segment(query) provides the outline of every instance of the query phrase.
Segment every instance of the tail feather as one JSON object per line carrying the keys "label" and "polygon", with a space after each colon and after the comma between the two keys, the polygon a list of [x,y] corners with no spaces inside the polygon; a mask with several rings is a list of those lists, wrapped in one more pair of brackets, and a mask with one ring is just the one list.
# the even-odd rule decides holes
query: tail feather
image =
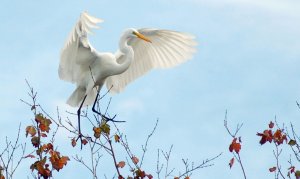
{"label": "tail feather", "polygon": [[[67,101],[67,105],[68,104],[73,107],[77,107],[81,104],[83,99],[86,94],[86,89],[81,87],[77,87],[76,89],[71,95]],[[83,106],[92,105],[96,97],[97,91],[96,89],[92,89],[87,95],[87,96],[83,105]]]}

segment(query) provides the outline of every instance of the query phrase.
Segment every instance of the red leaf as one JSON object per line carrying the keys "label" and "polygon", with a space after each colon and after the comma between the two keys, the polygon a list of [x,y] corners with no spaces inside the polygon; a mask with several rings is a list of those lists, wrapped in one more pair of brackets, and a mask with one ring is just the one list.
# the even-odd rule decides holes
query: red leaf
{"label": "red leaf", "polygon": [[118,168],[123,168],[125,166],[125,162],[124,161],[120,161],[117,165]]}
{"label": "red leaf", "polygon": [[68,160],[70,160],[69,157],[65,156],[63,156],[61,157],[59,152],[55,151],[51,150],[53,151],[50,151],[50,153],[51,157],[49,159],[52,165],[52,167],[58,171],[63,168],[64,165],[66,165]]}
{"label": "red leaf", "polygon": [[146,176],[145,171],[143,171],[139,169],[135,171],[136,175],[142,179]]}
{"label": "red leaf", "polygon": [[284,140],[287,142],[287,138],[286,135],[284,135],[280,129],[277,129],[273,136],[274,142],[278,144],[278,145],[282,144]]}
{"label": "red leaf", "polygon": [[38,161],[33,164],[30,168],[33,170],[34,169],[36,169],[41,176],[43,176],[44,179],[48,179],[51,175],[51,171],[49,169],[47,164],[46,163],[46,157],[45,157],[40,161]]}
{"label": "red leaf", "polygon": [[261,136],[262,137],[260,141],[261,146],[262,145],[266,143],[267,141],[271,143],[273,138],[272,131],[270,130],[266,130],[262,133],[257,133],[257,136]]}
{"label": "red leaf", "polygon": [[274,126],[274,123],[271,121],[270,120],[269,127],[271,130]]}
{"label": "red leaf", "polygon": [[35,158],[35,156],[31,154],[28,155],[23,158]]}
{"label": "red leaf", "polygon": [[229,163],[230,168],[232,168],[232,167],[234,163],[234,158],[232,158]]}
{"label": "red leaf", "polygon": [[132,162],[135,164],[136,164],[140,161],[139,160],[137,157],[133,156],[132,158]]}
{"label": "red leaf", "polygon": [[295,172],[295,168],[296,167],[292,166],[287,170],[290,170],[291,173],[294,173]]}
{"label": "red leaf", "polygon": [[72,138],[71,143],[71,144],[74,148],[76,146],[76,142],[75,138]]}
{"label": "red leaf", "polygon": [[235,151],[236,153],[240,153],[239,152],[241,148],[241,144],[239,143],[237,143],[237,138],[234,138],[232,142],[229,147],[229,151],[231,152]]}
{"label": "red leaf", "polygon": [[83,145],[85,145],[89,142],[85,139],[83,139],[82,142]]}
{"label": "red leaf", "polygon": [[270,170],[268,171],[272,172],[276,171],[276,167],[273,167],[268,169]]}
{"label": "red leaf", "polygon": [[147,178],[149,179],[153,179],[153,176],[150,174],[149,174],[145,176],[149,177]]}

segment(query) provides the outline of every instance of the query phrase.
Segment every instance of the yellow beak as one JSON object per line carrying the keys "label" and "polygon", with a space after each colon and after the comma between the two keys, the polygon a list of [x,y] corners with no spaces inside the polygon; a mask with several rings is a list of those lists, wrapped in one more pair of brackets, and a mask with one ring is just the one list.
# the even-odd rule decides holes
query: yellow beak
{"label": "yellow beak", "polygon": [[153,43],[152,42],[151,40],[140,33],[136,32],[133,32],[133,34],[137,36],[139,38],[147,42]]}

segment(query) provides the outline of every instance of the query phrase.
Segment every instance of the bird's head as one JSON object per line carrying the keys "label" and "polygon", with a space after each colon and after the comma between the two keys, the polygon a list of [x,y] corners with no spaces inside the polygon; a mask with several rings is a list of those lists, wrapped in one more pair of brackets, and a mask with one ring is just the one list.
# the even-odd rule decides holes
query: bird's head
{"label": "bird's head", "polygon": [[131,28],[127,30],[126,29],[125,33],[128,38],[133,38],[131,37],[136,38],[138,38],[144,40],[144,41],[152,43],[150,39],[139,32],[138,31],[138,30]]}

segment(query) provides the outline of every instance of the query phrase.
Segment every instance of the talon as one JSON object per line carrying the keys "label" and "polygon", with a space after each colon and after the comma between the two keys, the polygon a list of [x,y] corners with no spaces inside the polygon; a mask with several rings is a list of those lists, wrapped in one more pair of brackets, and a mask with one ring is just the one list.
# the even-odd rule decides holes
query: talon
{"label": "talon", "polygon": [[83,135],[80,133],[77,138],[76,141],[77,142],[80,137],[80,141],[82,141],[82,139]]}

